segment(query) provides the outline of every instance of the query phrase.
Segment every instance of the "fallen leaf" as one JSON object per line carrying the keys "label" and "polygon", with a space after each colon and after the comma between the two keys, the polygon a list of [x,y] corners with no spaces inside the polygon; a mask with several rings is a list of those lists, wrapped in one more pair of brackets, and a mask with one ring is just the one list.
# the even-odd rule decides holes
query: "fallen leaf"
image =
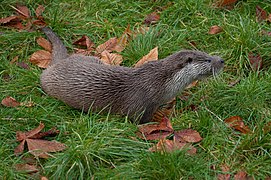
{"label": "fallen leaf", "polygon": [[16,7],[12,6],[11,7],[16,10],[17,13],[22,16],[26,18],[30,18],[30,13],[29,9],[25,6],[23,6],[17,5]]}
{"label": "fallen leaf", "polygon": [[211,35],[217,34],[223,31],[223,30],[220,26],[214,25],[215,26],[211,26],[209,30],[208,34],[212,34]]}
{"label": "fallen leaf", "polygon": [[158,60],[158,47],[153,48],[147,55],[146,55],[141,58],[134,66],[134,67],[138,67],[148,62]]}
{"label": "fallen leaf", "polygon": [[247,173],[243,171],[239,171],[238,173],[234,175],[234,180],[248,180]]}
{"label": "fallen leaf", "polygon": [[[1,23],[4,24],[6,26],[15,28],[20,30],[25,29],[25,26],[24,26],[19,18],[12,18],[11,20],[5,23]],[[4,19],[1,20],[3,21],[8,20],[4,18]]]}
{"label": "fallen leaf", "polygon": [[240,83],[241,79],[239,78],[235,80],[231,82],[230,82],[228,86],[230,87],[234,87],[236,85]]}
{"label": "fallen leaf", "polygon": [[48,180],[48,178],[44,176],[43,176],[39,179],[42,180]]}
{"label": "fallen leaf", "polygon": [[43,27],[47,26],[46,22],[44,20],[40,19],[41,20],[36,20],[32,21],[32,25],[33,23],[34,25]]}
{"label": "fallen leaf", "polygon": [[263,66],[263,60],[260,54],[258,54],[254,55],[251,51],[248,55],[248,60],[249,58],[250,64],[251,66],[254,71],[261,70]]}
{"label": "fallen leaf", "polygon": [[217,6],[216,4],[217,7],[230,6],[235,4],[238,0],[218,0],[217,4],[216,2]]}
{"label": "fallen leaf", "polygon": [[95,44],[91,41],[89,37],[85,35],[84,34],[81,38],[74,42],[73,41],[73,45],[79,45],[84,47],[88,50],[94,50],[94,48]]}
{"label": "fallen leaf", "polygon": [[15,21],[21,20],[17,17],[19,16],[8,16],[10,17],[2,18],[0,20],[0,24],[5,24],[10,22],[11,21],[17,20]]}
{"label": "fallen leaf", "polygon": [[160,139],[158,143],[154,146],[150,148],[149,147],[149,151],[154,152],[160,152],[164,153],[165,152],[169,153],[177,150],[181,150],[185,148],[187,148],[187,153],[191,155],[196,154],[197,150],[197,149],[189,144],[181,142],[177,142],[172,140],[164,139]]}
{"label": "fallen leaf", "polygon": [[29,65],[24,62],[16,62],[16,64],[19,68],[20,67],[24,69],[28,69],[26,70],[30,69]]}
{"label": "fallen leaf", "polygon": [[47,51],[52,52],[52,46],[50,42],[46,39],[42,37],[38,37],[37,40],[36,40],[39,45]]}
{"label": "fallen leaf", "polygon": [[10,62],[10,64],[13,64],[18,61],[19,57],[20,56],[15,56]]}
{"label": "fallen leaf", "polygon": [[158,143],[154,146],[149,149],[149,151],[156,152],[170,152],[180,149],[186,145],[186,143],[180,143],[176,144],[174,141],[167,139],[160,139]]}
{"label": "fallen leaf", "polygon": [[47,158],[49,157],[48,153],[51,152],[55,152],[64,150],[67,147],[63,144],[55,141],[49,141],[38,138],[45,138],[43,137],[53,136],[59,133],[59,131],[54,128],[50,129],[50,130],[45,132],[41,132],[41,131],[44,127],[44,123],[40,123],[40,125],[36,128],[27,132],[23,132],[19,131],[16,132],[16,140],[20,142],[19,146],[16,147],[14,151],[15,155],[19,155],[19,154],[23,153],[25,143],[26,143],[30,153],[34,155],[35,156],[43,158]]}
{"label": "fallen leaf", "polygon": [[32,165],[23,163],[21,164],[16,164],[15,167],[16,171],[18,171],[28,173],[35,173],[39,171],[37,167],[34,165]]}
{"label": "fallen leaf", "polygon": [[251,131],[248,126],[245,125],[241,117],[239,116],[232,116],[232,117],[225,119],[224,122],[232,128],[239,131],[244,134],[250,133]]}
{"label": "fallen leaf", "polygon": [[97,53],[101,53],[106,50],[109,52],[110,52],[114,51],[116,46],[118,42],[118,39],[115,37],[111,38],[109,40],[102,44],[97,47],[96,50]]}
{"label": "fallen leaf", "polygon": [[172,134],[173,130],[172,126],[169,119],[165,117],[164,117],[160,123],[158,124],[146,124],[138,126],[140,134],[138,132],[138,136],[143,139],[151,140],[158,139],[162,139]]}
{"label": "fallen leaf", "polygon": [[230,180],[230,176],[231,176],[229,173],[230,169],[228,165],[224,164],[223,164],[220,166],[223,173],[224,174],[218,174],[217,179],[220,180]]}
{"label": "fallen leaf", "polygon": [[47,68],[49,65],[52,59],[52,56],[50,52],[43,50],[39,50],[32,54],[30,58],[30,62],[38,66],[39,67],[43,68]]}
{"label": "fallen leaf", "polygon": [[268,15],[267,17],[267,12],[259,6],[256,6],[256,20],[259,22],[261,22],[267,19]]}
{"label": "fallen leaf", "polygon": [[154,114],[152,118],[151,122],[160,122],[164,119],[163,118],[167,117],[171,117],[169,116],[171,115],[174,108],[176,104],[176,98],[173,99],[173,100],[167,103],[158,109]]}
{"label": "fallen leaf", "polygon": [[185,89],[189,89],[197,86],[198,84],[198,80],[196,80],[194,81],[188,85]]}
{"label": "fallen leaf", "polygon": [[130,24],[129,24],[122,35],[120,35],[122,36],[118,38],[116,48],[115,46],[115,51],[120,52],[122,52],[125,48],[127,44],[133,33],[132,32],[130,29]]}
{"label": "fallen leaf", "polygon": [[156,12],[152,12],[152,13],[147,15],[144,21],[144,24],[149,25],[150,25],[154,24],[158,22],[160,18],[160,15]]}
{"label": "fallen leaf", "polygon": [[20,102],[19,102],[15,99],[12,97],[8,96],[2,100],[1,103],[3,106],[8,107],[15,107],[20,106]]}
{"label": "fallen leaf", "polygon": [[185,130],[175,131],[174,133],[174,137],[175,141],[182,142],[189,142],[196,143],[201,141],[202,139],[202,138],[199,133],[195,130],[191,129],[183,129]]}
{"label": "fallen leaf", "polygon": [[104,64],[115,65],[120,65],[123,60],[122,56],[120,54],[110,53],[106,50],[101,53],[101,58],[100,58],[102,62],[106,63]]}
{"label": "fallen leaf", "polygon": [[26,140],[29,152],[35,156],[38,157],[43,158],[47,158],[49,157],[48,153],[51,152],[56,152],[61,151],[67,148],[66,147],[64,144],[54,141],[50,141],[39,139],[33,139],[27,138]]}
{"label": "fallen leaf", "polygon": [[36,9],[35,11],[36,17],[40,18],[39,17],[41,16],[45,9],[43,5],[39,5]]}

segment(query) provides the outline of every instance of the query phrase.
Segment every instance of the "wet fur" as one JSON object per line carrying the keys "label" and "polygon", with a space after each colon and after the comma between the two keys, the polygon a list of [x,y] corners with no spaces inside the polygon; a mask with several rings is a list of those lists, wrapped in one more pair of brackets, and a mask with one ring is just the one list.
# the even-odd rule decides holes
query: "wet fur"
{"label": "wet fur", "polygon": [[55,35],[51,29],[46,27],[42,29],[53,45],[53,59],[49,67],[42,72],[41,79],[41,84],[44,91],[54,97],[77,109],[82,109],[87,112],[90,107],[94,110],[100,110],[106,107],[113,113],[117,113],[127,115],[134,119],[143,113],[138,123],[145,123],[150,121],[153,114],[159,106],[167,102],[173,98],[189,84],[195,80],[204,78],[218,73],[223,67],[223,60],[217,56],[211,56],[203,52],[197,51],[191,51],[187,50],[178,52],[164,59],[147,63],[138,68],[134,68],[119,66],[104,65],[100,60],[95,57],[90,56],[74,55],[69,56],[65,47],[59,38]]}

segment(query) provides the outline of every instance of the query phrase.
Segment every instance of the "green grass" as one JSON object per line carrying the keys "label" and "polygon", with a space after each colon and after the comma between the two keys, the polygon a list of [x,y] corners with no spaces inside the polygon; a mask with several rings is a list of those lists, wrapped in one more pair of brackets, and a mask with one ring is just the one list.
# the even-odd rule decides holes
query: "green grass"
{"label": "green grass", "polygon": [[[250,0],[244,1],[240,0],[232,10],[216,9],[211,6],[212,2],[208,0],[184,0],[171,3],[167,0],[130,2],[122,0],[111,1],[81,0],[59,1],[61,0],[35,1],[26,0],[22,2],[33,11],[40,3],[46,7],[44,15],[46,21],[63,40],[70,52],[72,49],[72,42],[84,34],[88,35],[97,46],[112,37],[120,36],[129,23],[134,29],[143,22],[146,15],[154,11],[163,9],[160,14],[161,18],[157,25],[152,26],[147,34],[138,36],[132,40],[122,53],[124,60],[124,65],[130,66],[157,45],[159,49],[159,58],[163,58],[170,54],[181,49],[193,49],[189,42],[195,42],[197,49],[219,55],[224,58],[226,65],[223,74],[216,78],[203,81],[196,87],[188,90],[192,95],[187,102],[178,101],[176,109],[176,115],[172,120],[174,129],[192,128],[198,131],[204,139],[194,146],[199,150],[197,154],[193,156],[188,155],[181,151],[168,154],[152,153],[148,150],[154,143],[137,139],[135,133],[137,129],[136,125],[116,115],[102,115],[98,113],[92,113],[86,114],[68,107],[63,103],[44,94],[40,87],[39,78],[41,69],[29,63],[29,58],[32,53],[40,49],[35,40],[42,33],[15,30],[0,25],[0,100],[7,96],[11,96],[22,102],[32,100],[37,105],[33,107],[7,108],[0,105],[0,178],[5,179],[29,179],[28,175],[15,171],[13,166],[21,161],[21,157],[16,157],[13,153],[14,149],[18,144],[15,139],[15,132],[19,130],[24,131],[32,129],[42,121],[46,125],[45,130],[55,126],[60,130],[60,134],[55,139],[66,144],[68,149],[59,153],[53,153],[54,157],[47,160],[39,160],[38,164],[42,167],[40,172],[51,179],[122,179],[213,179],[221,172],[220,165],[227,164],[231,169],[232,176],[238,171],[243,170],[256,179],[263,179],[271,175],[271,137],[270,132],[264,132],[263,128],[271,120],[271,37],[259,35],[262,30],[271,31],[270,24],[256,22],[255,7],[259,5],[267,11],[271,12],[270,1]],[[241,116],[253,132],[249,135],[243,135],[227,127],[221,120],[236,115]],[[264,60],[264,68],[259,72],[252,72],[247,56],[249,52],[260,53]],[[0,5],[0,17],[10,16],[15,11],[8,5],[15,5],[17,1],[13,0],[3,0]],[[30,69],[26,70],[9,63],[17,55],[20,61],[30,64]],[[209,35],[208,30],[211,25],[219,25],[224,28],[224,32],[216,35]],[[187,110],[181,114],[178,110],[190,104],[194,104],[199,107],[197,112]],[[237,79],[241,81],[232,88],[227,85]],[[2,78],[8,74],[11,79],[7,82]],[[216,166],[214,170],[209,167]]]}

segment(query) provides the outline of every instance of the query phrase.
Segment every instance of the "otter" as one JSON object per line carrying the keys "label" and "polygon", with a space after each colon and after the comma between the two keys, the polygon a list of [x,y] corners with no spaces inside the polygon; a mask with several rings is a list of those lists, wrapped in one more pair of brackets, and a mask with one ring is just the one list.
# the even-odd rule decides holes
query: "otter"
{"label": "otter", "polygon": [[224,63],[223,59],[217,56],[212,56],[204,52],[193,50],[182,50],[171,55],[163,59],[146,63],[139,67],[128,67],[108,65],[102,63],[98,58],[91,56],[86,56],[75,54],[69,56],[65,46],[58,36],[49,27],[45,27],[41,29],[52,44],[52,60],[47,69],[43,70],[40,78],[42,89],[49,95],[56,98],[73,107],[87,112],[90,108],[95,111],[99,110],[106,109],[112,113],[126,115],[135,121],[138,120],[140,124],[150,122],[153,114],[159,107],[172,99],[187,86],[194,81],[206,78],[210,76],[216,75],[223,69]]}

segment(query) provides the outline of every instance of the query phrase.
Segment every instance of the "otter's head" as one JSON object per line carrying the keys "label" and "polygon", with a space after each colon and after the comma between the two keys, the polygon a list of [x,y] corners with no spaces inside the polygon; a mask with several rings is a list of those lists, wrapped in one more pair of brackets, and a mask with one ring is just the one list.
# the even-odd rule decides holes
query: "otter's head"
{"label": "otter's head", "polygon": [[187,50],[183,50],[170,56],[169,58],[171,62],[172,63],[176,65],[176,63],[178,67],[181,71],[185,71],[191,77],[195,80],[203,79],[209,76],[214,76],[218,74],[223,69],[224,65],[224,60],[218,56],[212,56],[204,52],[199,51]]}

